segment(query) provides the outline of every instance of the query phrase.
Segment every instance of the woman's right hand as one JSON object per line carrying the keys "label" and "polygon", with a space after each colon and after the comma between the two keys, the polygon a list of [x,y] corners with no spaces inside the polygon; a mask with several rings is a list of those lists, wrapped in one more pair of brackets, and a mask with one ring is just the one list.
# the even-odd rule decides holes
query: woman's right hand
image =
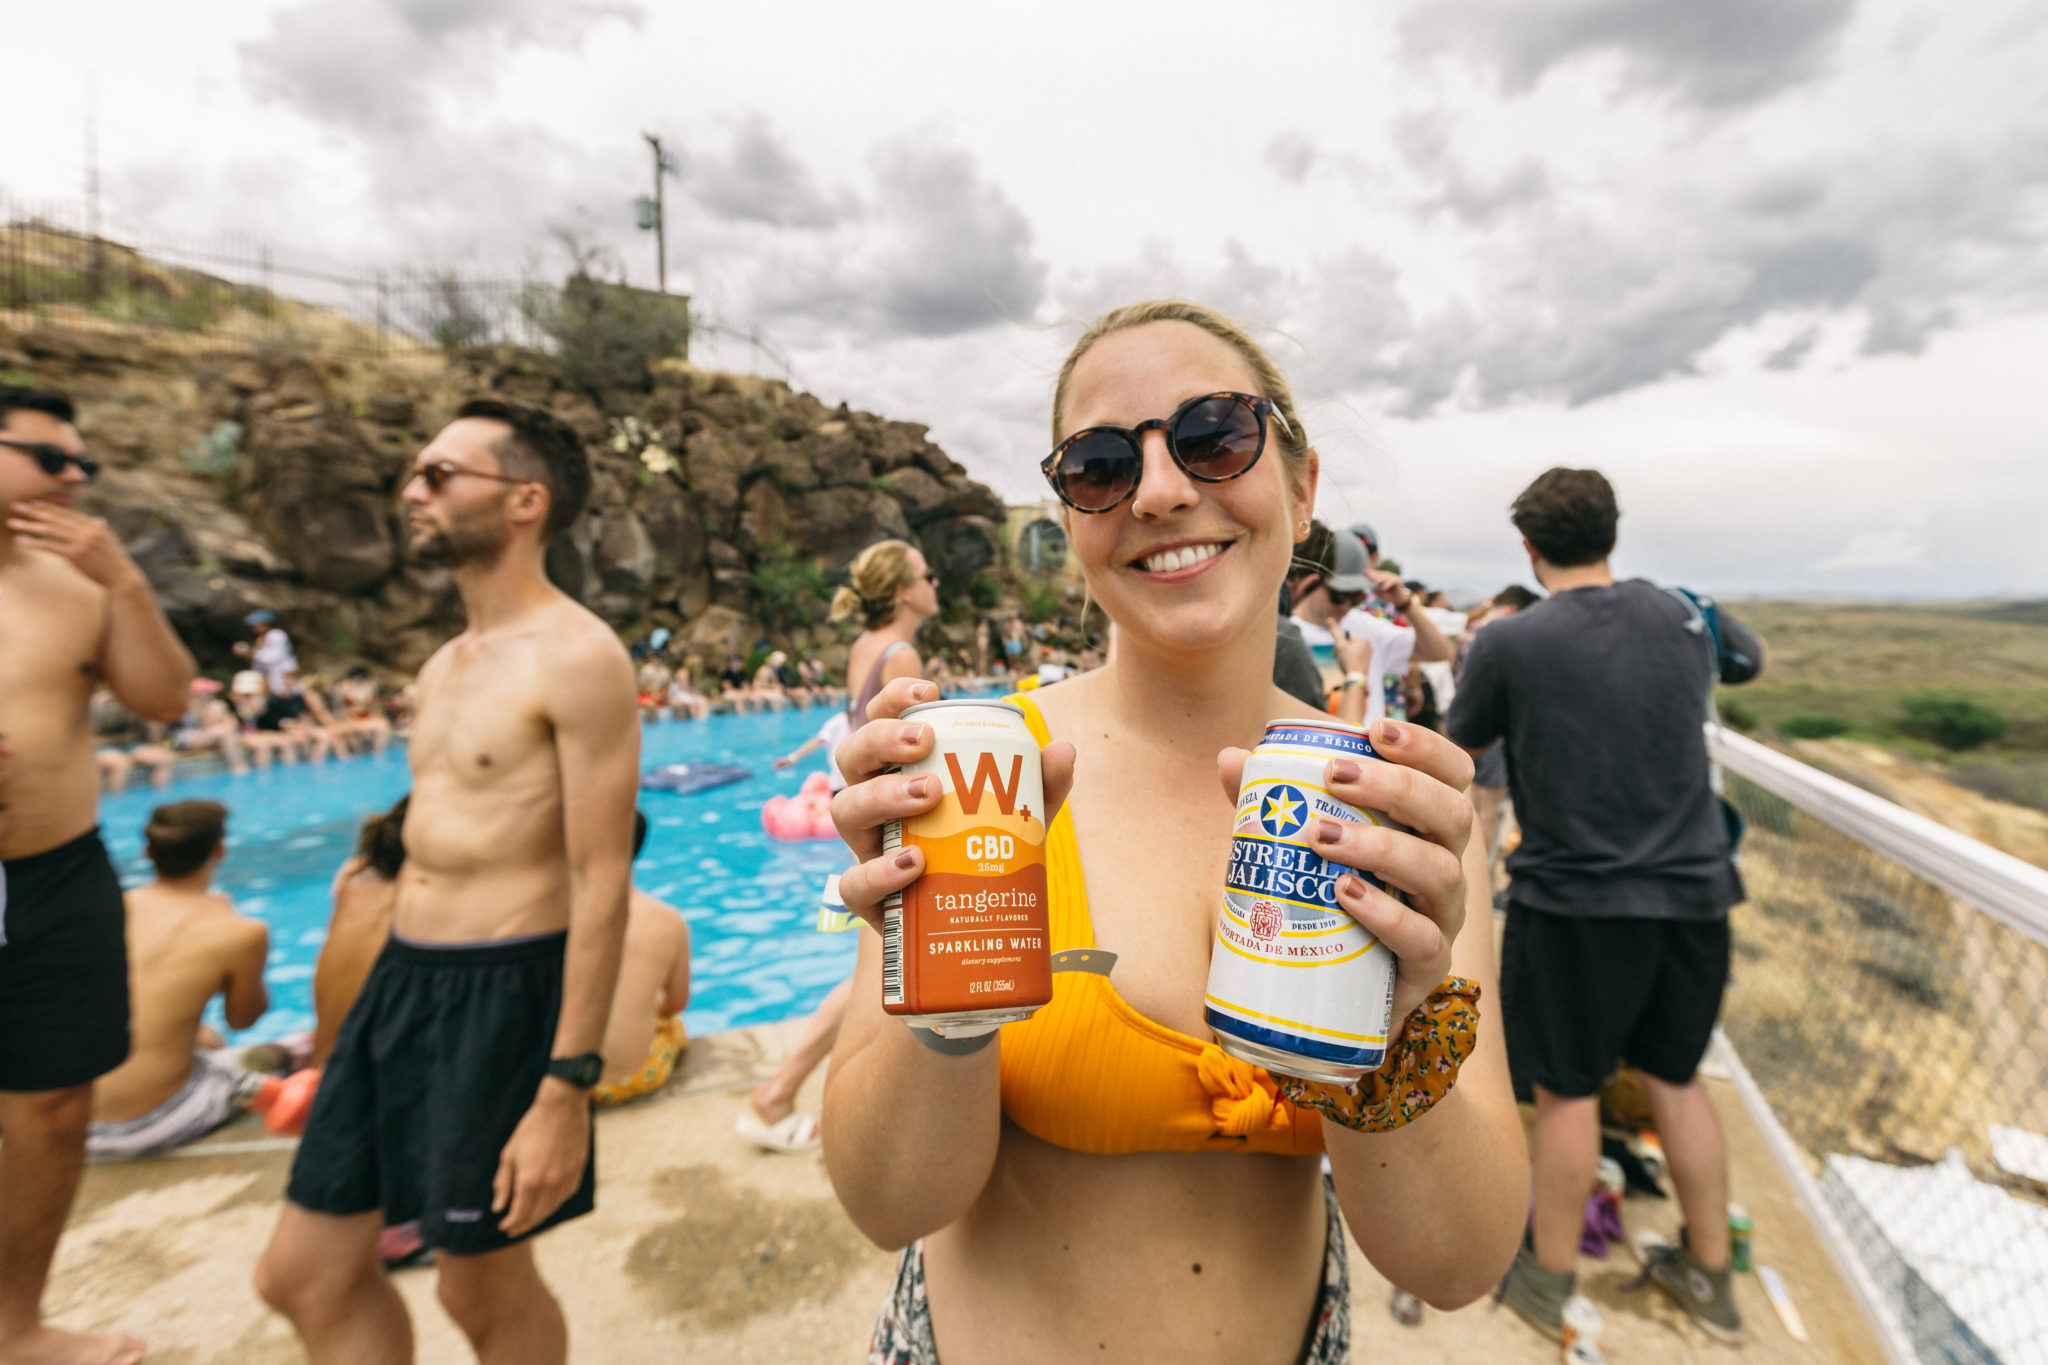
{"label": "woman's right hand", "polygon": [[[940,699],[939,689],[929,681],[902,677],[887,684],[867,707],[868,722],[841,743],[835,757],[849,784],[833,798],[831,812],[837,830],[859,863],[840,877],[839,890],[846,908],[880,931],[883,900],[920,878],[924,869],[924,852],[912,846],[885,857],[882,852],[883,827],[888,820],[909,818],[932,810],[942,797],[942,781],[929,774],[911,776],[893,770],[929,755],[935,739],[930,725],[897,719],[910,706]],[[1042,748],[1042,770],[1048,828],[1071,790],[1075,753],[1072,744],[1060,740]]]}

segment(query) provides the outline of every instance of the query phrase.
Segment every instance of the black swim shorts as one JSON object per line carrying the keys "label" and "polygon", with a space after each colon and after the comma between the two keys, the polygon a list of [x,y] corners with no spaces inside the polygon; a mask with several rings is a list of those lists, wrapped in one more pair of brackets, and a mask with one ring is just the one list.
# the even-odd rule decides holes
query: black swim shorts
{"label": "black swim shorts", "polygon": [[[339,1217],[380,1210],[386,1226],[418,1220],[425,1244],[459,1255],[480,1254],[511,1245],[490,1205],[501,1152],[534,1099],[551,1055],[561,1001],[566,932],[480,944],[440,947],[393,939],[381,955],[342,1026],[320,1083],[285,1195],[302,1208]],[[581,1185],[535,1233],[594,1209],[594,1131]]]}
{"label": "black swim shorts", "polygon": [[1690,1082],[1711,1038],[1728,977],[1730,942],[1726,917],[1709,921],[1555,915],[1511,902],[1502,949],[1501,1004],[1510,1065],[1518,1094],[1532,1083],[1563,1097],[1595,1096],[1621,1060],[1656,1078],[1677,1086]]}
{"label": "black swim shorts", "polygon": [[85,1084],[121,1065],[130,1050],[128,973],[122,888],[95,829],[53,850],[4,863],[4,908],[0,908],[0,1091],[27,1092],[63,1089]]}
{"label": "black swim shorts", "polygon": [[284,722],[305,717],[309,712],[303,697],[298,695],[289,696],[271,695],[256,720],[256,728],[261,731],[273,732],[280,731]]}

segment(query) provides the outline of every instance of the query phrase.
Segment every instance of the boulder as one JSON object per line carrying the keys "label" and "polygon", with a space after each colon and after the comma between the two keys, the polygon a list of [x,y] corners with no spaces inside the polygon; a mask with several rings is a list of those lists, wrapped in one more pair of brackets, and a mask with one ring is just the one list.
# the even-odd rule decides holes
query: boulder
{"label": "boulder", "polygon": [[384,485],[380,458],[344,416],[294,422],[261,415],[251,424],[242,454],[243,483],[257,522],[311,585],[338,593],[360,592],[381,582],[392,570],[397,553],[390,493]]}
{"label": "boulder", "polygon": [[[740,611],[714,604],[698,613],[681,632],[676,643],[684,654],[697,653],[713,660],[713,667],[723,666],[725,655],[732,653],[745,653],[757,635],[753,622]],[[715,679],[698,679],[700,687],[707,682],[715,683]]]}
{"label": "boulder", "polygon": [[881,421],[876,424],[877,429],[868,443],[868,454],[875,473],[885,473],[913,464],[926,441],[927,427],[921,424],[902,421]]}
{"label": "boulder", "polygon": [[917,464],[934,477],[941,479],[964,475],[964,467],[946,455],[940,447],[927,441],[918,448],[915,458]]}
{"label": "boulder", "polygon": [[691,500],[671,477],[654,477],[634,500],[633,506],[650,539],[656,559],[651,591],[656,602],[674,601],[679,582],[704,570],[706,536],[703,522]]}
{"label": "boulder", "polygon": [[736,543],[758,554],[770,547],[789,542],[791,530],[791,516],[788,503],[774,480],[759,477],[748,486],[743,496]]}
{"label": "boulder", "polygon": [[712,524],[721,528],[729,526],[738,505],[745,478],[756,470],[758,452],[743,434],[708,427],[687,439],[681,462],[686,485],[698,498],[704,514]]}
{"label": "boulder", "polygon": [[924,528],[921,539],[922,548],[931,569],[940,576],[942,593],[949,597],[963,596],[977,574],[996,564],[1000,556],[1001,540],[997,525],[989,519],[976,516],[961,516],[939,520]]}
{"label": "boulder", "polygon": [[622,507],[610,507],[601,511],[593,548],[593,562],[602,588],[606,593],[623,594],[642,599],[649,595],[656,575],[657,554],[647,529],[633,512]]}
{"label": "boulder", "polygon": [[849,420],[835,419],[820,424],[803,439],[802,446],[819,485],[827,487],[865,487],[870,481],[873,471],[860,434]]}
{"label": "boulder", "polygon": [[804,447],[787,441],[777,441],[768,448],[766,459],[770,474],[783,490],[791,492],[805,492],[820,487],[821,479]]}
{"label": "boulder", "polygon": [[365,403],[364,414],[367,420],[378,425],[403,428],[411,426],[418,406],[411,395],[397,391],[381,391],[371,395]]}
{"label": "boulder", "polygon": [[750,604],[751,592],[746,558],[737,547],[722,539],[713,538],[707,541],[707,557],[710,573],[710,595],[713,602],[743,613]]}
{"label": "boulder", "polygon": [[841,570],[866,546],[884,538],[910,539],[910,527],[897,500],[878,490],[826,489],[792,499],[792,539],[821,558],[827,571]]}
{"label": "boulder", "polygon": [[1006,515],[1006,507],[1002,500],[992,489],[969,478],[962,471],[943,480],[949,494],[947,510],[954,515],[981,516],[1001,524]]}
{"label": "boulder", "polygon": [[919,526],[933,519],[946,510],[953,497],[952,491],[926,470],[912,464],[879,477],[877,481],[899,504],[909,525]]}

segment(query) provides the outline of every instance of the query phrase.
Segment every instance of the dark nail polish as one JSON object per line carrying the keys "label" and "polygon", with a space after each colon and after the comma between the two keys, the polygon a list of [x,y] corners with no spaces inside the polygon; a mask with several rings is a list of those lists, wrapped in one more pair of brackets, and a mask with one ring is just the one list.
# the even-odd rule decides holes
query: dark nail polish
{"label": "dark nail polish", "polygon": [[1340,842],[1343,833],[1342,822],[1328,817],[1317,817],[1316,842],[1325,845],[1333,845]]}
{"label": "dark nail polish", "polygon": [[1362,776],[1362,769],[1358,763],[1349,759],[1338,759],[1331,762],[1330,775],[1332,781],[1345,783],[1356,782]]}
{"label": "dark nail polish", "polygon": [[915,854],[909,850],[905,850],[898,853],[893,861],[896,867],[902,870],[911,870],[916,864]]}

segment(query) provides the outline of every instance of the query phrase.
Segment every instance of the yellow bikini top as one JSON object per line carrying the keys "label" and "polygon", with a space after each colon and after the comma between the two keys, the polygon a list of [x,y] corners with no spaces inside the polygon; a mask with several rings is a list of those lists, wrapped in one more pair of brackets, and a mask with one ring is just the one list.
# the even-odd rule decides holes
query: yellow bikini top
{"label": "yellow bikini top", "polygon": [[[1003,1112],[1027,1132],[1057,1146],[1091,1154],[1216,1151],[1298,1155],[1322,1152],[1320,1118],[1281,1097],[1270,1072],[1225,1054],[1212,1040],[1190,1037],[1143,1016],[1119,997],[1110,977],[1117,956],[1095,947],[1081,863],[1069,813],[1063,808],[1048,830],[1046,853],[1054,995],[1031,1019],[1002,1028],[1000,1067]],[[1020,694],[1008,698],[1023,710],[1032,733],[1042,747],[1050,738],[1036,704]]]}

